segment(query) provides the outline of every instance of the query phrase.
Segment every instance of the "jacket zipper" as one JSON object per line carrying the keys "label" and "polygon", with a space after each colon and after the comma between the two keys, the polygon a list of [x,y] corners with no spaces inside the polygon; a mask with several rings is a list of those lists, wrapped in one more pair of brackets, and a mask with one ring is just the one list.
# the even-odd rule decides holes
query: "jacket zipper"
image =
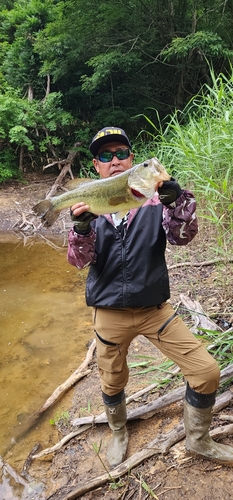
{"label": "jacket zipper", "polygon": [[127,292],[126,273],[127,266],[126,263],[126,256],[125,239],[126,235],[125,233],[123,237],[120,235],[122,242],[122,253],[121,251],[122,259],[122,297],[123,307],[126,307],[127,305]]}

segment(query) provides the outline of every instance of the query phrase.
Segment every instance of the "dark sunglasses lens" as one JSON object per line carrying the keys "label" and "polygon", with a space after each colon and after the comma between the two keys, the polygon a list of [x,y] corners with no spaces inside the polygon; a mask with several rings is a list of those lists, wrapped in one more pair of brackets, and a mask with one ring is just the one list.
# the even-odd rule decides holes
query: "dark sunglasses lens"
{"label": "dark sunglasses lens", "polygon": [[111,161],[113,157],[113,153],[109,151],[105,151],[101,152],[98,156],[99,156],[99,160],[102,162],[109,162]]}
{"label": "dark sunglasses lens", "polygon": [[112,161],[113,157],[116,155],[119,160],[123,160],[129,158],[130,154],[130,153],[129,149],[120,149],[114,152],[108,151],[104,151],[100,153],[99,153],[98,157],[101,162],[108,162]]}
{"label": "dark sunglasses lens", "polygon": [[130,149],[122,149],[117,151],[116,150],[116,155],[119,160],[123,160],[128,158],[130,153],[129,150]]}

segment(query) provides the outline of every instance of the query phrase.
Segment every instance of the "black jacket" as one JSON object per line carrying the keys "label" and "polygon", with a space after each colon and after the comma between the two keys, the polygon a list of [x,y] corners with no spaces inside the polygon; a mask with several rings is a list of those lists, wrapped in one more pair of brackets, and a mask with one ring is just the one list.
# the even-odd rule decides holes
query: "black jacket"
{"label": "black jacket", "polygon": [[147,307],[162,303],[169,298],[169,283],[164,254],[166,245],[166,238],[162,223],[162,217],[163,205],[148,205],[140,208],[133,219],[129,220],[129,224],[124,237],[112,223],[103,216],[97,219],[95,228],[96,234],[95,250],[97,257],[96,262],[89,270],[86,287],[86,296],[87,304],[91,306],[117,308],[133,307],[131,308]]}
{"label": "black jacket", "polygon": [[130,210],[127,229],[124,238],[114,224],[110,215],[100,216],[91,223],[92,228],[89,234],[85,235],[76,234],[72,228],[69,233],[68,261],[80,269],[90,265],[86,286],[86,301],[89,306],[109,308],[131,308],[149,307],[163,303],[170,297],[169,280],[165,258],[166,238],[172,244],[185,245],[194,237],[198,230],[195,214],[196,202],[191,192],[185,191],[170,207],[164,207],[158,200],[157,196],[146,202],[141,208]]}

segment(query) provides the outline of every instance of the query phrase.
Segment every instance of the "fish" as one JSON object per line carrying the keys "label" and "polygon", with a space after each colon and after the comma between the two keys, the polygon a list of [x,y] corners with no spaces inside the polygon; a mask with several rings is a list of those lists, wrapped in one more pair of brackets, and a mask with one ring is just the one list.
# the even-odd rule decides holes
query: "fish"
{"label": "fish", "polygon": [[135,165],[122,173],[108,178],[91,180],[80,182],[78,179],[78,184],[75,188],[64,193],[41,201],[31,208],[35,214],[40,217],[43,225],[48,228],[53,225],[62,210],[66,209],[79,202],[83,202],[90,207],[88,211],[98,216],[106,214],[119,212],[123,217],[130,209],[140,207],[145,203],[146,199],[150,199],[154,196],[158,182],[169,180],[171,177],[163,166],[155,156],[141,163]]}

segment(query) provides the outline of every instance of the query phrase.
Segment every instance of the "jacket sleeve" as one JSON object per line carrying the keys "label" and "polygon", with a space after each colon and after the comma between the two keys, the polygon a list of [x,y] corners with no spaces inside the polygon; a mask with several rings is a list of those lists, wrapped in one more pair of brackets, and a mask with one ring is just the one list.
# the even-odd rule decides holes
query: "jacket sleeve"
{"label": "jacket sleeve", "polygon": [[164,205],[163,216],[163,227],[165,231],[168,241],[173,245],[185,245],[189,243],[194,237],[198,231],[198,224],[196,216],[196,201],[193,194],[187,190],[183,190],[181,195],[175,202],[165,207]]}
{"label": "jacket sleeve", "polygon": [[96,261],[95,246],[96,234],[94,229],[92,228],[89,234],[85,235],[77,234],[72,228],[68,234],[68,244],[67,257],[69,264],[73,265],[79,269],[83,269]]}

